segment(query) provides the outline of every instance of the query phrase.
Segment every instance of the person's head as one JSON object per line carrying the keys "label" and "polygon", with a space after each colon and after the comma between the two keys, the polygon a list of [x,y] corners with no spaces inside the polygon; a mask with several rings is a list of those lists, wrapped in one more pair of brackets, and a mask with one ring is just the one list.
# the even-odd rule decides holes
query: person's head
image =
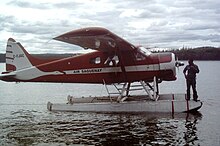
{"label": "person's head", "polygon": [[193,63],[193,59],[189,59],[188,61],[189,65],[192,65]]}

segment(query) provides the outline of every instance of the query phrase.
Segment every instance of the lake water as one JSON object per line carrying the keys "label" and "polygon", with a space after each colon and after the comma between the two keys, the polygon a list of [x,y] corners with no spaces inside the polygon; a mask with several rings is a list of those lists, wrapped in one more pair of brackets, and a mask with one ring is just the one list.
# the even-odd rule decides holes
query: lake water
{"label": "lake water", "polygon": [[[66,102],[66,96],[71,95],[79,97],[83,96],[96,95],[96,96],[106,94],[105,88],[101,85],[48,83],[9,83],[0,81],[0,145],[72,145],[77,144],[100,145],[200,145],[204,146],[209,145],[216,146],[220,145],[220,61],[194,61],[200,67],[200,72],[197,77],[197,88],[200,100],[204,103],[202,108],[195,114],[189,114],[181,113],[173,115],[169,114],[150,113],[142,114],[112,114],[57,112],[51,112],[47,110],[46,105],[48,101],[60,103]],[[160,93],[181,93],[185,92],[185,80],[182,73],[183,67],[179,69],[178,80],[173,82],[164,82],[160,84]],[[0,64],[0,72],[4,70],[4,64]]]}

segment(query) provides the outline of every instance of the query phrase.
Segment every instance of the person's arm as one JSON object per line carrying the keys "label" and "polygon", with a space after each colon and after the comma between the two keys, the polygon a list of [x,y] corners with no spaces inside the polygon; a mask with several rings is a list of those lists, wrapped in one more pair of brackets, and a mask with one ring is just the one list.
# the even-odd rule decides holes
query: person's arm
{"label": "person's arm", "polygon": [[200,71],[197,65],[195,65],[196,69],[196,73],[200,73],[198,72]]}
{"label": "person's arm", "polygon": [[186,74],[188,64],[184,69],[183,71],[185,78],[187,77]]}
{"label": "person's arm", "polygon": [[195,73],[199,73],[199,69],[198,66],[194,64],[192,67]]}

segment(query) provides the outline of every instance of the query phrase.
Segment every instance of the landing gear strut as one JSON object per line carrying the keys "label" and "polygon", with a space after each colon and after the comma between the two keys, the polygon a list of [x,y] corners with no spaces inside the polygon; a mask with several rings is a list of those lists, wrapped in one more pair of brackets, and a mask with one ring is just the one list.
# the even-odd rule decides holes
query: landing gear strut
{"label": "landing gear strut", "polygon": [[104,81],[103,79],[103,82],[104,84],[107,92],[109,96],[111,103],[112,101],[112,95],[116,95],[117,97],[117,102],[121,102],[126,101],[127,98],[128,100],[129,94],[132,91],[139,90],[143,90],[147,93],[146,95],[152,100],[157,101],[159,98],[159,93],[158,80],[156,76],[155,76],[152,83],[151,83],[144,81],[140,81],[140,85],[136,84],[135,85],[129,82],[123,83],[121,89],[120,86],[119,88],[120,84],[113,84],[117,91],[116,93],[110,92],[107,86]]}

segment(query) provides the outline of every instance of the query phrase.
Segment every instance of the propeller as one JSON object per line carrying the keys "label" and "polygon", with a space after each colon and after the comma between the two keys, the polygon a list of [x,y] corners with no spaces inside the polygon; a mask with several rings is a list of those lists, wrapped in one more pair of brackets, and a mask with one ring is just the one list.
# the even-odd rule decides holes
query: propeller
{"label": "propeller", "polygon": [[176,61],[175,65],[178,69],[179,72],[179,67],[182,66],[184,66],[184,63],[179,61],[178,58],[179,57],[176,57]]}

